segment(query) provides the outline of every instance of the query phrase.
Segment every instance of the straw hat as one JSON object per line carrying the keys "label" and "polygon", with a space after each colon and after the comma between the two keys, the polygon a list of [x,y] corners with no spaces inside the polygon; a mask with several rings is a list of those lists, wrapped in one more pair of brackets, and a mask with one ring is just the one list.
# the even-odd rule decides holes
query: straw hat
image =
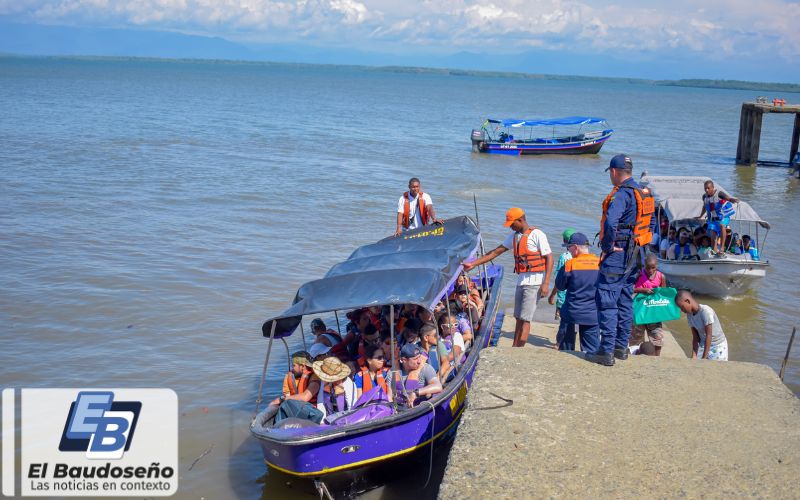
{"label": "straw hat", "polygon": [[334,382],[346,378],[351,372],[350,368],[335,357],[330,357],[323,360],[314,362],[312,366],[315,374],[324,382]]}

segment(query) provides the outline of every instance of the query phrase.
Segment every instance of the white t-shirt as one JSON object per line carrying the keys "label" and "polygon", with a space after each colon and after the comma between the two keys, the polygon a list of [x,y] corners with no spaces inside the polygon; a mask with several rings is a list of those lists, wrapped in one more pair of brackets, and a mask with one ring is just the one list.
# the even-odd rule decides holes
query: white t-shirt
{"label": "white t-shirt", "polygon": [[714,310],[709,306],[703,304],[699,304],[699,311],[695,314],[688,314],[687,317],[689,326],[696,329],[700,338],[700,345],[704,347],[706,339],[705,326],[710,324],[712,327],[712,338],[711,343],[712,347],[719,345],[726,341],[720,322]]}
{"label": "white t-shirt", "polygon": [[[422,226],[421,217],[418,208],[419,202],[418,204],[419,195],[409,200],[409,225],[408,230],[416,229]],[[405,197],[401,195],[399,199],[397,212],[401,214],[405,212]],[[429,194],[423,192],[422,195],[425,205],[429,209],[434,205]]]}
{"label": "white t-shirt", "polygon": [[[536,228],[529,234],[527,242],[528,250],[534,252],[539,251],[543,257],[550,254],[551,250],[546,235],[540,229]],[[541,285],[544,277],[544,272],[532,273],[531,272],[518,274],[517,286],[536,285]],[[503,246],[513,252],[517,233],[510,233],[503,242]]]}

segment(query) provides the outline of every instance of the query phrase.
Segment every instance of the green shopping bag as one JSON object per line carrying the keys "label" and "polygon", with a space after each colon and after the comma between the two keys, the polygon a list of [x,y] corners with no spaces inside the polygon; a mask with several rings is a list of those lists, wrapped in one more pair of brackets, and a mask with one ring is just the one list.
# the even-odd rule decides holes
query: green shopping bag
{"label": "green shopping bag", "polygon": [[633,304],[634,320],[634,324],[639,325],[655,323],[680,319],[680,310],[675,303],[675,299],[677,292],[676,288],[663,287],[653,288],[654,294],[637,294],[634,298]]}

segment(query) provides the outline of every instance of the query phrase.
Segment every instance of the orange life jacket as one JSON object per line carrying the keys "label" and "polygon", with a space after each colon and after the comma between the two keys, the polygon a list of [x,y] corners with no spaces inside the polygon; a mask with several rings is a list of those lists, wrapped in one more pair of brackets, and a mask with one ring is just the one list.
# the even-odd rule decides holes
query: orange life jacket
{"label": "orange life jacket", "polygon": [[540,251],[530,251],[527,245],[528,237],[536,228],[531,226],[521,236],[514,246],[514,258],[515,266],[514,273],[537,272],[544,272],[546,268],[546,262]]}
{"label": "orange life jacket", "polygon": [[608,206],[621,186],[633,190],[636,202],[636,218],[633,225],[619,225],[620,228],[632,229],[632,241],[637,246],[644,246],[650,244],[653,235],[650,228],[652,218],[655,211],[654,199],[651,192],[648,188],[639,188],[627,184],[614,187],[604,201],[602,207],[602,214],[599,237],[602,242],[604,234],[604,228]]}
{"label": "orange life jacket", "polygon": [[[360,372],[362,377],[362,393],[366,392],[370,390],[374,387],[374,384],[369,371],[368,367],[363,367]],[[377,384],[382,387],[384,391],[388,393],[388,385],[386,379],[386,374],[388,374],[388,369],[381,369],[376,375]]]}
{"label": "orange life jacket", "polygon": [[[418,210],[422,224],[423,225],[427,225],[430,220],[429,208],[425,204],[422,190],[418,194]],[[402,218],[402,224],[404,228],[408,228],[410,223],[410,195],[408,191],[403,194],[404,200],[404,210]]]}
{"label": "orange life jacket", "polygon": [[290,396],[303,393],[308,386],[309,378],[311,371],[306,368],[298,381],[293,372],[289,371],[284,379],[283,390],[284,393],[288,392]]}
{"label": "orange life jacket", "polygon": [[578,256],[566,262],[564,266],[565,272],[578,271],[595,271],[599,269],[600,258],[593,254],[579,254]]}

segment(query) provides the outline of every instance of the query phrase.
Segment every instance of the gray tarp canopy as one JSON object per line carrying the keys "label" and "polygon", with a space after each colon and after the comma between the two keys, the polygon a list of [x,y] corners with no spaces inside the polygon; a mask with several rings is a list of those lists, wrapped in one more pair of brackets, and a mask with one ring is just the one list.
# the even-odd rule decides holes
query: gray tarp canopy
{"label": "gray tarp canopy", "polygon": [[443,225],[431,225],[359,247],[344,261],[333,266],[323,278],[305,283],[298,290],[292,306],[279,315],[269,319],[262,326],[263,336],[270,336],[273,322],[277,322],[275,338],[291,335],[305,315],[334,311],[355,309],[368,306],[395,304],[416,304],[431,310],[461,271],[461,263],[475,253],[479,245],[480,234],[474,222],[469,217],[463,216],[446,220]]}
{"label": "gray tarp canopy", "polygon": [[[643,176],[639,182],[650,189],[656,201],[656,205],[663,209],[668,220],[673,221],[696,218],[700,215],[702,208],[702,197],[704,193],[704,183],[710,178],[695,176]],[[749,204],[740,200],[739,204],[735,204],[736,213],[731,220],[758,222],[762,227],[769,228],[769,224],[761,218]],[[715,187],[729,196],[734,197],[730,192],[714,181]]]}

